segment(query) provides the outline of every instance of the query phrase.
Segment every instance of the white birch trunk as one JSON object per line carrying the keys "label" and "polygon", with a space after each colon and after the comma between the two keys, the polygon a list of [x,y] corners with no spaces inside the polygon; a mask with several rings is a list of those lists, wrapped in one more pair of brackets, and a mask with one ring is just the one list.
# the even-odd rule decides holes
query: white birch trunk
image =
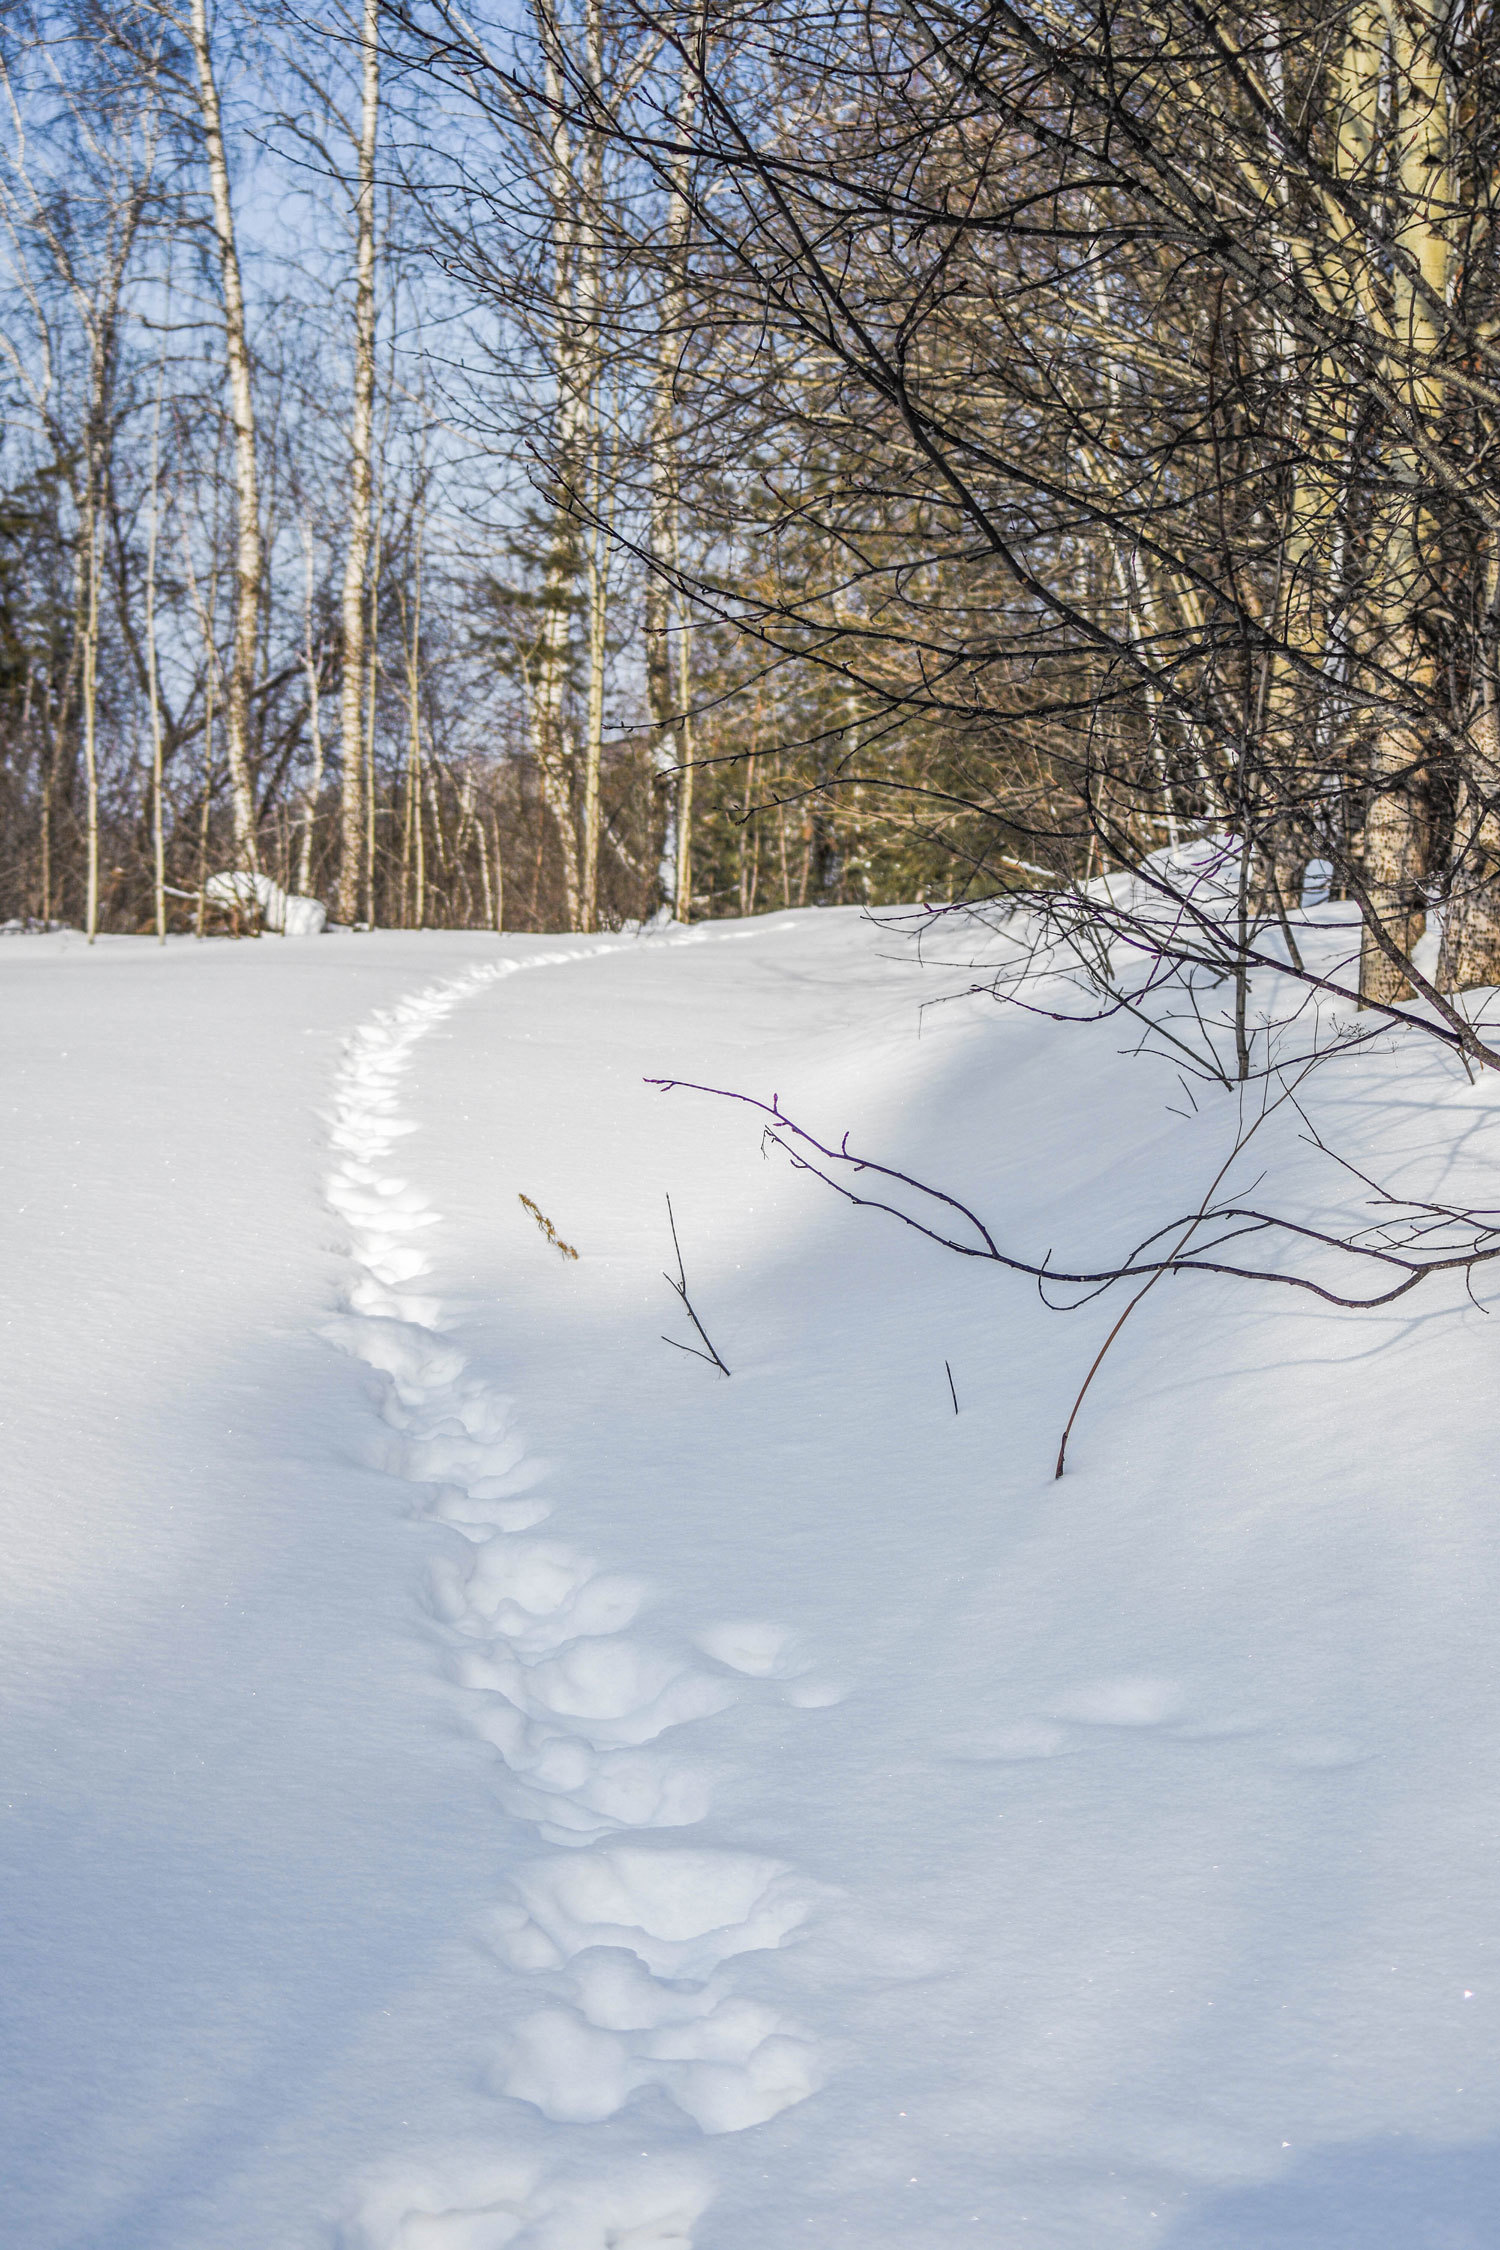
{"label": "white birch trunk", "polygon": [[[665,805],[658,883],[662,905],[678,920],[686,920],[691,874],[691,782],[684,682],[689,678],[680,644],[675,678],[671,655],[671,599],[668,580],[677,562],[679,526],[675,385],[685,314],[685,261],[689,217],[686,197],[689,161],[687,149],[697,111],[698,81],[690,59],[683,59],[677,102],[678,153],[673,159],[666,215],[661,319],[650,432],[649,564],[645,593],[646,666],[652,762]],[[694,30],[701,36],[701,10]]]}
{"label": "white birch trunk", "polygon": [[321,723],[319,667],[320,652],[315,645],[313,633],[314,559],[311,523],[305,520],[302,529],[305,570],[304,593],[304,660],[308,699],[312,769],[303,800],[303,818],[296,886],[300,895],[310,895],[315,831],[325,765],[325,749]]}
{"label": "white birch trunk", "polygon": [[[576,570],[576,542],[565,490],[555,507],[543,582],[541,626],[530,709],[533,750],[543,799],[554,824],[561,853],[567,927],[576,931],[582,924],[582,879],[573,788],[576,757],[567,730],[565,706],[571,600]],[[556,470],[565,488],[574,482],[580,460],[587,383],[573,307],[579,232],[572,145],[567,125],[560,28],[548,0],[538,0],[536,13],[550,123],[547,139],[548,186],[552,231],[552,338],[557,397],[555,432]]]}
{"label": "white birch trunk", "polygon": [[155,924],[159,943],[166,944],[165,848],[164,823],[164,751],[156,632],[157,570],[160,524],[160,424],[165,365],[163,361],[155,404],[150,457],[150,502],[145,589],[145,631],[148,679],[148,698],[152,748],[152,797],[151,812]]}
{"label": "white birch trunk", "polygon": [[423,784],[420,693],[420,646],[422,589],[421,527],[419,522],[416,539],[414,592],[409,632],[403,632],[407,696],[408,742],[407,798],[403,861],[403,910],[407,926],[425,927],[426,903],[425,832],[422,800]]}
{"label": "white birch trunk", "polygon": [[87,548],[82,693],[83,706],[86,803],[86,893],[85,924],[89,944],[95,941],[98,929],[100,856],[97,727],[99,592],[98,520],[99,498],[94,486],[95,466],[91,458],[88,469],[89,489],[85,527]]}
{"label": "white birch trunk", "polygon": [[679,608],[677,647],[678,724],[681,759],[676,795],[676,855],[674,875],[674,917],[684,924],[692,918],[692,895],[694,746],[691,713],[691,644],[685,605]]}
{"label": "white birch trunk", "polygon": [[[590,514],[587,584],[588,679],[582,814],[582,856],[579,927],[588,932],[597,928],[599,831],[609,564],[608,540],[600,521],[604,515],[600,329],[604,143],[601,133],[591,129],[585,145],[582,187],[582,218],[576,311],[582,419],[588,461]],[[603,90],[603,14],[601,0],[587,0],[585,21],[586,67],[591,86]]]}
{"label": "white birch trunk", "polygon": [[[364,803],[367,776],[363,716],[366,667],[366,591],[373,533],[373,431],[376,319],[375,165],[379,112],[379,0],[365,0],[362,39],[363,72],[356,224],[356,276],[353,403],[351,426],[350,511],[342,596],[343,654],[341,709],[342,792],[337,910],[340,919],[351,924],[360,910],[361,870],[374,808]],[[367,884],[373,881],[373,868],[366,871]]]}
{"label": "white birch trunk", "polygon": [[179,534],[185,578],[198,622],[203,649],[205,710],[203,736],[202,795],[197,856],[195,936],[204,936],[214,756],[215,693],[218,663],[212,615],[217,605],[217,571],[211,575],[206,599],[198,584],[187,527],[179,515]]}
{"label": "white birch trunk", "polygon": [[383,528],[378,500],[376,504],[366,657],[364,721],[360,749],[364,824],[362,901],[364,921],[373,929],[375,920],[376,834],[375,763],[374,751],[379,662],[379,605]]}
{"label": "white birch trunk", "polygon": [[200,120],[209,175],[214,228],[219,263],[235,462],[236,506],[235,597],[226,715],[236,862],[241,869],[254,872],[259,868],[251,759],[251,712],[258,648],[264,559],[259,510],[256,425],[240,263],[205,0],[192,0],[190,26],[198,80]]}

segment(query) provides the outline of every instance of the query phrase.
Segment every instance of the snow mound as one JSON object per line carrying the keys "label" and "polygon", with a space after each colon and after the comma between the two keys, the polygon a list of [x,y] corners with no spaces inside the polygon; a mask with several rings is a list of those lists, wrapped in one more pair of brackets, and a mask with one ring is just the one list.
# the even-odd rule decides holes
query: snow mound
{"label": "snow mound", "polygon": [[246,871],[224,871],[206,878],[203,894],[209,903],[227,910],[257,914],[265,928],[280,935],[303,937],[321,934],[327,925],[327,910],[320,900],[287,892],[268,875]]}

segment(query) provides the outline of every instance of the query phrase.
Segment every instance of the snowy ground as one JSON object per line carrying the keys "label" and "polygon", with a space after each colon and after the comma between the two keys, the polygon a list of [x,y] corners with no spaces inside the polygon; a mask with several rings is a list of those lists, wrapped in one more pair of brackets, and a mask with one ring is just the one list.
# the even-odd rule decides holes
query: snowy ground
{"label": "snowy ground", "polygon": [[[1119,1247],[1198,1195],[1229,1143],[1229,1096],[1179,1117],[1175,1081],[1121,1040],[970,1002],[918,1012],[963,981],[843,912],[607,942],[396,935],[232,945],[14,937],[0,943],[3,1294],[4,2238],[28,2250],[944,2250],[957,2243],[1081,2250],[1490,2250],[1500,2235],[1500,1544],[1494,1328],[1456,1285],[1357,1319],[1209,1280],[1170,1284],[1142,1307],[1089,1395],[1061,1485],[1050,1479],[1059,1426],[1116,1306],[1050,1316],[1026,1283],[951,1257],[762,1155],[750,1114],[641,1081],[670,1074],[753,1091],[967,1195],[1022,1249]],[[1500,1092],[1422,1059],[1372,1053],[1330,1079],[1322,1121],[1361,1162],[1426,1165],[1470,1193],[1492,1174]],[[660,1340],[695,1340],[665,1282],[671,1193],[692,1294],[731,1380]],[[580,1253],[560,1256],[519,1197]]]}

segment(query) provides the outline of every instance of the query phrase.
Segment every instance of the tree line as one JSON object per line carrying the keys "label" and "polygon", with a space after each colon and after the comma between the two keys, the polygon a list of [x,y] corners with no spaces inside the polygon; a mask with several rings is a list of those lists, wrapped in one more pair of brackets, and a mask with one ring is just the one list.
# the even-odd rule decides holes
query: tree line
{"label": "tree line", "polygon": [[[1440,1037],[1489,1063],[1465,990],[1500,981],[1500,507],[1494,15],[1488,4],[1076,5],[1070,0],[837,0],[811,8],[570,0],[478,14],[442,0],[363,0],[310,17],[278,3],[35,10],[5,30],[0,558],[0,907],[116,928],[200,926],[209,869],[264,870],[354,921],[588,928],[664,910],[685,918],[791,904],[1026,897],[1049,928],[1084,949],[1126,938],[1240,982],[1263,960],[1393,1017],[1418,996]],[[1295,922],[1310,866],[1360,919],[1358,956],[1338,978],[1304,963]],[[1181,868],[1205,837],[1235,840],[1229,912],[1205,919]],[[1149,912],[1099,879],[1139,873]]]}

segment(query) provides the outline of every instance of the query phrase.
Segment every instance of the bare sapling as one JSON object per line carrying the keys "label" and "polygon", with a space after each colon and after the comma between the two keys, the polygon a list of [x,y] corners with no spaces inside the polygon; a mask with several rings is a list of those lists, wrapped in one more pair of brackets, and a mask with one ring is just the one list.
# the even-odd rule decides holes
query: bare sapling
{"label": "bare sapling", "polygon": [[688,1292],[681,1249],[669,1194],[666,1201],[678,1271],[676,1278],[664,1272],[663,1277],[678,1297],[705,1349],[701,1349],[663,1334],[661,1340],[714,1366],[728,1379],[731,1372],[708,1336],[693,1306]]}

